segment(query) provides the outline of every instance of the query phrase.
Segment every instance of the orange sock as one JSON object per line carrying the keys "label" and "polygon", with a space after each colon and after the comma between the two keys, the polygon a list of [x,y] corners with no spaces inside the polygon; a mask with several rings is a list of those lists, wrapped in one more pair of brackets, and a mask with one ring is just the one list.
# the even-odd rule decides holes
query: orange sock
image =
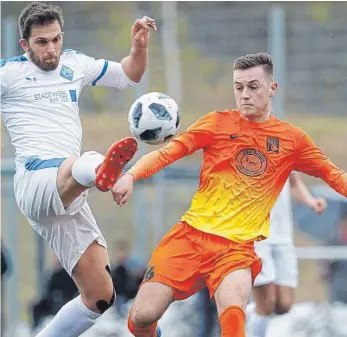
{"label": "orange sock", "polygon": [[157,322],[156,322],[149,326],[142,328],[136,327],[131,320],[132,313],[132,309],[131,307],[128,318],[128,328],[131,333],[136,337],[156,337],[156,330]]}
{"label": "orange sock", "polygon": [[230,306],[225,309],[222,313],[219,318],[221,330],[221,337],[246,337],[245,332],[245,323],[246,317],[244,312],[240,306]]}

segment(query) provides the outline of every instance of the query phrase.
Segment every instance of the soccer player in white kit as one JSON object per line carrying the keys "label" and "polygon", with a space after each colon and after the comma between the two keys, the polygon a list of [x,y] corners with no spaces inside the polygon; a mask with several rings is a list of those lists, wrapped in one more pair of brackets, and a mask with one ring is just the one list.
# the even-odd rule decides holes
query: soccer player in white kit
{"label": "soccer player in white kit", "polygon": [[83,86],[110,86],[120,90],[130,87],[141,80],[147,65],[148,46],[151,29],[157,31],[155,21],[147,17],[136,20],[131,30],[132,45],[130,54],[119,63],[102,59],[97,60],[73,50],[62,50],[63,38],[63,15],[59,7],[38,2],[29,4],[22,12],[19,18],[20,43],[25,51],[24,55],[1,61],[1,113],[15,150],[16,173],[14,179],[14,188],[16,200],[20,209],[34,229],[38,232],[57,255],[62,265],[73,278],[80,292],[79,296],[65,305],[48,325],[36,337],[77,337],[96,323],[97,318],[114,303],[115,295],[110,273],[106,242],[95,220],[86,200],[89,187],[96,186],[103,191],[109,191],[121,173],[122,169],[137,151],[137,142],[132,138],[127,138],[114,143],[104,156],[92,150],[81,155],[82,130],[78,102]]}
{"label": "soccer player in white kit", "polygon": [[253,291],[253,296],[254,302],[247,307],[247,332],[249,337],[265,337],[267,328],[272,314],[285,314],[291,309],[294,299],[294,291],[298,284],[298,266],[293,237],[293,223],[291,199],[291,194],[296,201],[304,204],[319,214],[325,211],[327,205],[325,199],[313,197],[303,182],[299,173],[293,172],[287,181],[275,204],[270,213],[270,234],[268,239],[255,243],[255,249],[258,255],[262,260],[262,270],[255,280]]}

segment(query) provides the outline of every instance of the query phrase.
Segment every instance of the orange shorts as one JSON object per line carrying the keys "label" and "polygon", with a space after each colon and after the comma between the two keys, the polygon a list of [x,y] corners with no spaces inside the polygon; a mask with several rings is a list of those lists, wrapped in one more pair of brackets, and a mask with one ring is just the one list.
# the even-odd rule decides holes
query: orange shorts
{"label": "orange shorts", "polygon": [[254,251],[254,246],[253,242],[245,244],[237,243],[225,238],[198,230],[184,222],[179,222],[164,236],[155,249],[149,262],[149,266],[146,273],[142,284],[146,282],[159,282],[170,286],[174,292],[174,300],[181,300],[186,299],[206,286],[208,287],[211,298],[225,276],[238,269],[251,268],[253,281],[259,273],[261,269],[261,261]]}

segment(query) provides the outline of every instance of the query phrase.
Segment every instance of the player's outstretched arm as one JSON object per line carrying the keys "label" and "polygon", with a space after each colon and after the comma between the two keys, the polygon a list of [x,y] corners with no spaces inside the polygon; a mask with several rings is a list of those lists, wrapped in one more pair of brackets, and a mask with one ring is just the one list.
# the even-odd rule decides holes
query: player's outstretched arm
{"label": "player's outstretched arm", "polygon": [[315,144],[311,138],[305,133],[303,133],[298,141],[299,141],[295,165],[293,169],[321,179],[324,181],[337,192],[346,197],[347,197],[347,173],[333,164],[322,152]]}
{"label": "player's outstretched arm", "polygon": [[216,112],[211,112],[194,123],[184,132],[183,132],[159,150],[150,152],[138,160],[138,162],[116,182],[112,189],[113,198],[116,203],[121,206],[127,202],[131,195],[134,181],[136,180],[148,178],[155,174],[163,168],[180,159],[195,152],[200,149],[208,147],[214,138],[214,130],[218,129],[218,120]]}
{"label": "player's outstretched arm", "polygon": [[132,81],[136,82],[140,82],[143,75],[147,66],[148,52],[148,46],[150,38],[150,30],[157,31],[155,20],[149,17],[144,16],[142,19],[137,19],[131,29],[131,33],[132,45],[130,55],[122,59],[121,63],[125,73]]}
{"label": "player's outstretched arm", "polygon": [[305,205],[313,210],[318,214],[322,214],[326,210],[327,206],[327,201],[323,198],[317,198],[312,195],[307,187],[303,181],[300,174],[296,172],[293,172],[290,177],[290,181],[291,193],[296,201]]}
{"label": "player's outstretched arm", "polygon": [[172,141],[160,149],[149,153],[140,158],[129,171],[126,172],[115,184],[112,189],[113,198],[116,203],[121,206],[127,202],[132,193],[134,181],[136,180],[148,178],[175,161],[181,159],[187,152],[187,148],[180,142]]}

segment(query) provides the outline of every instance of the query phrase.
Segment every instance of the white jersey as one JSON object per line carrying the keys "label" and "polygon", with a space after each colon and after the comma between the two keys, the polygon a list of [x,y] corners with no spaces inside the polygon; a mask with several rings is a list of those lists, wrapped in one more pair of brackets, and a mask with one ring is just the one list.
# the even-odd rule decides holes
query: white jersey
{"label": "white jersey", "polygon": [[290,182],[288,178],[275,204],[270,213],[270,233],[269,238],[264,241],[270,244],[287,244],[293,242],[293,221],[292,208],[290,186]]}
{"label": "white jersey", "polygon": [[82,130],[78,102],[82,90],[86,85],[96,86],[94,85],[110,86],[120,90],[135,84],[126,75],[120,63],[108,61],[103,59],[95,59],[70,49],[62,52],[58,68],[53,71],[43,71],[32,62],[26,54],[6,60],[1,60],[1,110],[3,121],[10,135],[11,140],[16,152],[16,167],[22,164],[28,157],[36,157],[41,159],[60,158],[80,155],[82,138]]}

